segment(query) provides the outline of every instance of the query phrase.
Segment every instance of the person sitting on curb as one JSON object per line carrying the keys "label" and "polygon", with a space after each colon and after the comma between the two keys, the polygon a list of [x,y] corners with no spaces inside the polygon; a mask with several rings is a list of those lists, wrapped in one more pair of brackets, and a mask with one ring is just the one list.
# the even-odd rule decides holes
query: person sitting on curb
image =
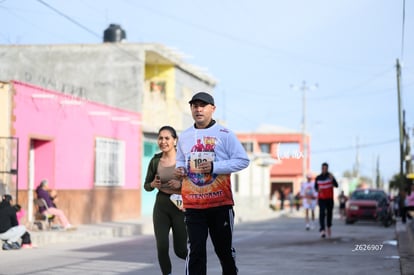
{"label": "person sitting on curb", "polygon": [[56,208],[52,198],[48,190],[48,181],[46,180],[42,180],[38,187],[36,189],[37,198],[42,199],[46,202],[47,208],[45,207],[40,207],[39,211],[42,213],[53,215],[57,218],[60,224],[64,230],[75,230],[76,228],[71,225],[63,211],[60,209]]}
{"label": "person sitting on curb", "polygon": [[22,245],[31,245],[30,236],[26,229],[25,225],[19,225],[17,219],[16,210],[11,204],[12,196],[7,194],[2,197],[2,201],[0,203],[0,239],[4,241],[2,248],[4,250],[20,249],[21,245],[19,241],[21,237],[23,240]]}

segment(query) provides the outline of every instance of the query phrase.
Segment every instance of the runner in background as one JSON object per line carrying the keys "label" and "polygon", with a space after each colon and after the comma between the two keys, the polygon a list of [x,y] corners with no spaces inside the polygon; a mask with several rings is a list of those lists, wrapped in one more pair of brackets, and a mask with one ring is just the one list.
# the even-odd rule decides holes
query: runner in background
{"label": "runner in background", "polygon": [[[306,230],[314,229],[315,213],[316,202],[318,194],[316,190],[315,189],[314,182],[311,181],[313,177],[311,173],[308,173],[306,177],[307,177],[307,181],[302,183],[301,190],[301,195],[303,207],[305,210],[305,217],[306,227],[305,225]],[[311,212],[311,222],[309,216],[309,212]]]}

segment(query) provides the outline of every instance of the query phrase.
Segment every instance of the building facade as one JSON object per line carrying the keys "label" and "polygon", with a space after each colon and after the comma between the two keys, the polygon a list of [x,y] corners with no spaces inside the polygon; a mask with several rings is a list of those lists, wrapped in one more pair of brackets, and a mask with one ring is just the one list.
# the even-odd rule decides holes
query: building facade
{"label": "building facade", "polygon": [[[303,134],[296,131],[271,125],[262,125],[255,131],[251,133],[238,133],[237,135],[247,152],[257,156],[266,155],[270,156],[272,162],[270,167],[269,176],[270,183],[269,188],[266,192],[266,195],[273,199],[278,196],[278,191],[283,189],[287,196],[290,192],[294,195],[300,191],[301,184],[303,181],[303,159],[304,157]],[[309,171],[310,163],[310,154],[307,154],[305,160],[307,172]],[[310,137],[306,136],[308,148],[310,148]]]}
{"label": "building facade", "polygon": [[[194,93],[198,91],[212,92],[216,84],[215,80],[205,72],[185,62],[180,54],[169,48],[159,44],[133,43],[103,43],[99,44],[55,45],[0,45],[0,80],[5,81],[15,80],[62,93],[70,98],[80,98],[89,102],[96,102],[122,110],[140,114],[142,119],[140,123],[141,135],[139,139],[142,148],[139,165],[139,184],[143,183],[149,161],[154,154],[159,151],[156,140],[157,130],[164,125],[171,125],[179,132],[191,125],[192,121],[190,109],[188,103]],[[156,192],[144,192],[140,192],[140,214],[151,215]]]}
{"label": "building facade", "polygon": [[199,69],[186,63],[176,52],[160,44],[130,43],[104,43],[100,44],[52,45],[0,45],[0,80],[4,81],[15,80],[24,82],[55,91],[129,111],[142,113],[144,132],[156,132],[161,125],[172,124],[180,131],[187,127],[192,120],[188,105],[188,101],[195,92],[200,91],[212,92],[216,84],[214,79]]}
{"label": "building facade", "polygon": [[34,208],[35,189],[43,179],[48,179],[50,188],[58,191],[58,207],[63,210],[73,224],[87,223],[138,218],[140,214],[140,205],[138,201],[141,191],[140,157],[142,153],[141,114],[137,112],[131,112],[31,85],[17,81],[1,82],[0,96],[5,100],[1,103],[10,113],[1,113],[1,125],[8,125],[8,129],[2,128],[2,136],[18,138],[18,151],[2,146],[1,162],[4,170],[12,170],[12,163],[18,157],[18,164],[16,174],[2,175],[4,191],[17,197],[17,201],[27,212],[26,221],[31,222]]}

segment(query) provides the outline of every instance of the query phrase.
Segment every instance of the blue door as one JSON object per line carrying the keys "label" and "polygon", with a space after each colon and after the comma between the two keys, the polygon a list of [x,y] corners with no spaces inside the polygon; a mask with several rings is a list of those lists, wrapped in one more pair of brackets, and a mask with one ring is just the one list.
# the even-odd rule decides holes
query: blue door
{"label": "blue door", "polygon": [[159,149],[156,141],[144,141],[144,151],[142,163],[142,188],[143,188],[141,201],[142,205],[141,210],[142,208],[142,216],[152,216],[153,208],[156,196],[157,191],[155,189],[151,192],[146,191],[143,187],[143,183],[144,184],[148,166],[151,159],[154,155],[156,153],[160,151]]}

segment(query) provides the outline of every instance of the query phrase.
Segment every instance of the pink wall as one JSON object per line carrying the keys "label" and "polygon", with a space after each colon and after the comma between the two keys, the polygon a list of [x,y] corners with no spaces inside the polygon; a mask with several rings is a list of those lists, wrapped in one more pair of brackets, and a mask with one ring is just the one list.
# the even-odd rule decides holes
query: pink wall
{"label": "pink wall", "polygon": [[[36,156],[40,156],[36,159],[35,188],[40,180],[45,177],[49,179],[51,186],[57,189],[94,189],[94,179],[95,137],[105,137],[125,141],[125,185],[121,188],[130,189],[136,189],[140,188],[141,137],[140,114],[126,111],[83,100],[20,82],[13,81],[15,91],[14,100],[14,110],[15,120],[14,124],[15,136],[19,138],[19,189],[28,189],[29,173],[28,166],[29,158],[30,140],[34,138],[37,149]],[[65,100],[77,100],[82,105],[62,105]],[[46,96],[53,96],[53,98],[43,98]],[[108,115],[102,115],[104,111]]]}

